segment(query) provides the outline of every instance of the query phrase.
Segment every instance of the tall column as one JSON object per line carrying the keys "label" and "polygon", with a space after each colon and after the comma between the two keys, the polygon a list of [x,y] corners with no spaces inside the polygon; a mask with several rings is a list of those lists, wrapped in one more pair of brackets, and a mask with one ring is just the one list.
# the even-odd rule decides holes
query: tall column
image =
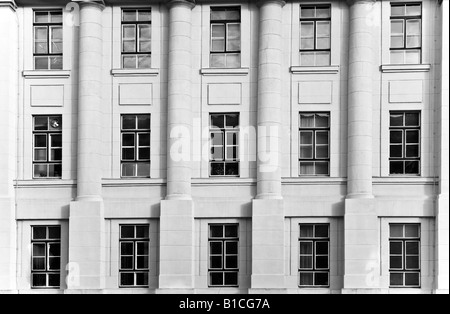
{"label": "tall column", "polygon": [[160,272],[158,293],[190,293],[194,287],[194,268],[195,264],[194,245],[194,217],[193,204],[191,196],[191,153],[192,119],[191,96],[191,20],[192,10],[195,6],[195,0],[167,0],[167,4],[169,11],[169,45],[168,68],[168,137],[167,160],[167,198],[161,202],[160,233]]}
{"label": "tall column", "polygon": [[372,189],[372,108],[373,86],[372,86],[374,62],[372,33],[374,29],[368,21],[368,17],[374,8],[375,0],[348,0],[350,8],[349,27],[349,59],[348,82],[348,169],[347,198],[345,204],[345,216],[344,220],[345,228],[345,262],[344,293],[356,293],[379,288],[380,280],[379,267],[367,265],[379,265],[379,221]]}
{"label": "tall column", "polygon": [[0,158],[0,292],[13,292],[16,288],[16,224],[14,194],[14,182],[16,171],[16,128],[18,101],[17,91],[18,73],[18,28],[16,12],[16,6],[14,1],[4,1],[0,0],[0,42],[4,43],[0,51]]}
{"label": "tall column", "polygon": [[102,118],[101,114],[102,98],[101,93],[102,89],[101,76],[103,54],[102,25],[102,12],[104,8],[103,1],[85,1],[76,1],[80,7],[79,52],[78,112],[78,143],[77,160],[78,164],[77,181],[77,200],[71,203],[70,210],[69,235],[69,271],[76,271],[69,274],[68,286],[69,290],[81,291],[85,290],[90,291],[100,290],[104,288],[105,272],[105,236],[104,207],[102,198],[101,151],[102,144],[101,137]]}
{"label": "tall column", "polygon": [[442,23],[442,29],[441,74],[441,81],[439,109],[440,128],[439,132],[440,142],[438,146],[440,148],[439,157],[439,176],[440,180],[439,185],[439,195],[437,200],[436,223],[436,293],[449,293],[449,65],[449,1],[441,1]]}
{"label": "tall column", "polygon": [[259,12],[259,56],[258,79],[258,158],[257,181],[257,196],[253,203],[252,228],[252,264],[251,293],[263,292],[266,288],[281,292],[285,289],[284,231],[285,221],[281,187],[280,153],[282,81],[282,12],[285,2],[281,0],[258,0]]}

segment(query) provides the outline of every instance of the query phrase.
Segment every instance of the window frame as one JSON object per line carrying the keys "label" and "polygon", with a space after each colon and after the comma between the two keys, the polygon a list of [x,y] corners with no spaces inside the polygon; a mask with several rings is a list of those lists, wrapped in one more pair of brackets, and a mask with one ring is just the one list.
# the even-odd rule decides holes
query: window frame
{"label": "window frame", "polygon": [[[210,140],[209,138],[210,144],[209,173],[209,177],[240,177],[240,141],[240,127],[241,117],[240,113],[236,112],[234,113],[210,113],[209,116],[210,131],[209,129]],[[228,128],[226,122],[227,116],[236,115],[238,120],[237,127]],[[212,164],[223,164],[223,175],[212,175]],[[213,116],[222,116],[224,124],[222,128],[217,127],[213,127],[212,120]],[[212,138],[212,134],[222,134],[222,141],[223,145],[214,145]],[[227,164],[237,165],[237,174],[227,175],[226,173],[227,168]],[[218,159],[214,158],[213,154],[213,150],[218,147],[222,147],[222,159]],[[236,134],[236,140],[237,144],[229,145],[227,139],[229,134]],[[236,158],[228,158],[228,148],[236,148]]]}
{"label": "window frame", "polygon": [[[62,179],[63,151],[64,144],[63,141],[63,115],[33,115],[32,118],[33,125],[32,134],[32,141],[33,149],[32,156],[33,156],[32,160],[33,168],[32,166],[33,179]],[[36,155],[36,150],[43,150],[45,147],[36,147],[36,136],[45,136],[46,140],[46,144],[45,148],[46,152],[46,160],[37,160]],[[47,130],[36,130],[36,118],[43,118],[47,118]],[[43,177],[36,177],[36,167],[40,165],[45,165],[47,169],[47,176]],[[60,129],[56,130],[50,130],[51,119],[59,119],[61,124]],[[59,166],[61,167],[61,172],[59,176],[50,176],[50,166],[54,167]],[[61,147],[55,146],[54,148],[52,145],[52,138],[55,136],[61,136]],[[61,151],[61,160],[52,160],[52,151],[59,150]]]}
{"label": "window frame", "polygon": [[[389,121],[389,176],[421,176],[422,170],[422,156],[421,152],[422,146],[422,113],[419,109],[418,111],[389,111],[389,119],[390,121],[393,115],[403,115],[403,126],[393,126]],[[406,125],[406,114],[417,114],[419,124],[416,126],[411,125],[410,127]],[[418,173],[406,173],[406,162],[418,162]],[[403,162],[403,173],[392,173],[392,162]],[[407,157],[406,155],[408,146],[418,146],[418,156],[414,157]],[[418,132],[418,143],[408,143],[407,138],[407,134],[410,132]],[[392,157],[392,147],[401,145],[402,149],[402,157]],[[402,143],[392,143],[392,137],[391,135],[395,132],[402,132]]]}
{"label": "window frame", "polygon": [[[62,229],[61,225],[32,225],[31,228],[31,266],[30,264],[31,277],[30,279],[31,289],[41,290],[44,289],[61,289],[61,273],[62,249],[61,245],[62,239],[61,233]],[[46,281],[46,286],[35,286],[34,281],[34,275],[45,275]],[[45,239],[34,239],[34,232],[35,228],[45,228]],[[40,245],[45,247],[45,256],[35,256],[34,249],[36,245]],[[44,266],[45,270],[35,269],[34,262],[36,258],[44,259]],[[59,280],[58,286],[49,286],[50,280],[50,275],[58,276]],[[59,259],[59,269],[50,269],[50,262],[51,258],[55,259]],[[50,256],[50,248],[54,245],[59,246],[59,256]],[[51,238],[49,230],[51,228],[59,228],[59,238]]]}
{"label": "window frame", "polygon": [[[150,255],[151,251],[150,246],[150,224],[119,224],[119,258],[118,265],[119,263],[118,272],[118,284],[120,289],[150,288]],[[132,238],[122,237],[122,227],[133,227],[134,237]],[[133,285],[123,285],[121,280],[123,274],[133,274]],[[122,254],[122,244],[133,244],[133,255]],[[134,265],[130,268],[126,268],[122,267],[122,257],[131,257]],[[143,243],[147,245],[148,251],[148,255],[138,255],[138,245]],[[147,267],[142,268],[138,266],[138,257],[147,257]],[[139,274],[144,274],[144,279],[147,274],[147,285],[138,285],[137,283]],[[147,232],[148,236],[146,237],[137,237],[137,227],[144,228]]]}
{"label": "window frame", "polygon": [[[331,112],[299,112],[299,141],[298,145],[299,149],[299,177],[329,177],[331,174],[330,163],[331,165]],[[310,127],[302,127],[302,123],[301,121],[303,115],[314,115],[314,125]],[[314,174],[301,174],[301,167],[302,163],[310,163],[314,164]],[[328,127],[320,127],[316,126],[316,118],[320,115],[328,115]],[[328,163],[328,170],[327,174],[317,174],[316,168],[317,163]],[[328,148],[328,153],[327,158],[317,158],[317,152],[319,147],[325,147],[326,145]],[[319,133],[327,133],[328,139],[328,144],[317,144],[317,138]],[[302,158],[302,147],[312,147],[312,158]],[[312,134],[312,144],[302,144],[302,134],[306,133]]]}
{"label": "window frame", "polygon": [[[64,14],[62,9],[56,9],[42,10],[33,10],[33,69],[36,70],[50,71],[59,70],[63,70],[64,66],[63,61],[64,53],[64,27],[63,23],[64,19]],[[36,30],[39,28],[45,28],[46,34],[46,53],[38,53],[36,50],[37,39],[36,36]],[[52,36],[54,28],[60,28],[62,37],[60,41],[57,42],[61,44],[61,52],[53,52],[53,45]],[[36,60],[39,58],[47,58],[47,69],[36,67]],[[36,22],[36,13],[47,13],[48,18],[47,22]],[[61,67],[51,68],[51,58],[60,58]],[[51,13],[61,13],[61,22],[51,22]]]}
{"label": "window frame", "polygon": [[[208,226],[208,288],[239,288],[239,273],[240,269],[239,264],[240,264],[239,259],[240,254],[239,253],[240,247],[239,242],[239,234],[240,228],[239,223],[209,223]],[[223,285],[212,285],[212,274],[222,274],[222,279]],[[235,243],[237,246],[237,254],[227,254],[226,250],[227,246],[227,243]],[[221,243],[221,254],[212,254],[211,249],[211,243]],[[221,268],[213,268],[211,264],[212,257],[221,257]],[[226,284],[226,274],[235,274],[237,279],[236,284]],[[236,237],[226,237],[226,227],[236,227]],[[237,268],[231,267],[227,267],[227,257],[235,257],[237,261]],[[214,237],[212,234],[212,227],[222,227],[222,237]]]}
{"label": "window frame", "polygon": [[[323,66],[331,66],[332,34],[332,4],[300,4],[299,40],[299,44],[300,66],[310,66],[314,67]],[[319,37],[317,23],[328,22],[329,28],[329,48],[325,49],[317,48],[318,38],[327,38],[325,37]],[[313,27],[313,37],[307,37],[313,39],[314,47],[311,49],[302,48],[302,39],[306,38],[302,36],[302,25],[306,23],[312,23]],[[302,17],[302,10],[307,8],[314,8],[315,13],[319,9],[329,9],[330,14],[329,17]],[[314,56],[314,64],[303,64],[302,59],[302,54],[311,52]],[[328,64],[317,64],[317,53],[323,53],[328,52]]]}
{"label": "window frame", "polygon": [[[390,5],[391,12],[390,13],[389,28],[390,26],[390,42],[389,46],[390,50],[390,64],[416,64],[412,63],[406,62],[405,54],[409,51],[419,51],[419,60],[418,64],[422,64],[423,58],[423,2],[391,2]],[[413,21],[415,20],[419,21],[419,35],[420,37],[419,42],[419,46],[415,47],[409,47],[407,42],[408,38],[408,21]],[[402,21],[402,27],[403,31],[402,34],[398,33],[397,36],[402,35],[403,44],[402,47],[392,47],[392,36],[393,38],[392,25],[393,21]],[[392,63],[392,51],[399,51],[403,52],[403,63]],[[420,4],[420,15],[406,15],[406,8],[409,6],[416,6]],[[405,7],[405,15],[392,15],[392,7]]]}
{"label": "window frame", "polygon": [[[151,150],[152,146],[151,139],[151,114],[130,114],[121,114],[120,119],[120,151],[121,169],[120,171],[122,179],[129,179],[135,178],[139,179],[146,178],[150,178],[151,164]],[[124,129],[124,117],[134,117],[135,121],[135,129]],[[149,123],[149,129],[139,129],[139,117],[148,117]],[[124,146],[124,135],[133,135],[134,139],[134,146]],[[124,166],[128,165],[133,164],[133,168],[134,176],[124,176]],[[140,176],[138,175],[139,173],[138,169],[139,165],[148,165],[149,170],[148,174]],[[124,149],[134,149],[134,159],[125,159],[124,153]],[[139,140],[141,135],[148,135],[149,139],[149,146],[139,144]],[[149,149],[149,158],[140,159],[139,154],[141,149]]]}
{"label": "window frame", "polygon": [[[421,260],[422,252],[421,248],[422,232],[422,227],[420,223],[390,223],[389,226],[389,273],[390,277],[389,284],[389,288],[421,288],[422,284],[422,264]],[[414,274],[418,275],[419,281],[419,285],[406,285],[406,274]],[[417,227],[418,233],[418,237],[406,237],[406,226],[412,226]],[[408,268],[407,261],[407,256],[412,256],[417,257],[418,261],[418,268]],[[391,253],[391,243],[402,243],[402,255]],[[403,278],[403,285],[392,285],[392,274],[402,274]],[[407,243],[416,243],[418,246],[418,254],[407,254]],[[393,226],[402,226],[402,230],[403,234],[402,237],[396,237],[392,236],[391,231]],[[402,268],[393,268],[391,257],[402,257]]]}
{"label": "window frame", "polygon": [[[298,243],[299,247],[298,256],[298,288],[330,288],[331,283],[331,279],[330,275],[331,271],[331,227],[330,223],[299,223],[299,232]],[[326,285],[317,285],[315,275],[319,273],[320,274],[327,274],[328,278],[327,280],[328,284]],[[308,274],[312,274],[313,284],[311,285],[302,285],[301,278],[302,273]],[[328,252],[326,255],[317,253],[317,243],[326,243],[328,248]],[[301,268],[301,260],[303,256],[310,256],[311,260],[311,268]],[[311,237],[302,237],[301,232],[302,227],[313,227],[313,233]],[[302,243],[307,243],[311,244],[312,250],[311,254],[301,254],[301,247]],[[321,227],[327,227],[327,237],[316,236],[316,228],[320,226]],[[323,268],[317,267],[317,263],[318,257],[327,257],[327,266],[329,267]]]}
{"label": "window frame", "polygon": [[[120,47],[121,55],[121,68],[126,70],[141,69],[151,69],[152,65],[152,49],[153,45],[152,40],[152,8],[125,8],[121,8],[121,49]],[[148,26],[150,33],[150,39],[145,41],[150,41],[150,51],[140,51],[140,47],[141,39],[139,35],[139,30],[141,26]],[[134,39],[133,37],[135,51],[131,52],[124,51],[124,45],[125,41],[130,41],[131,39],[126,39],[124,29],[128,26],[134,26]],[[135,56],[135,67],[125,67],[124,59],[128,56]],[[150,63],[148,67],[139,67],[139,57],[150,57]],[[135,12],[136,16],[136,19],[132,21],[124,21],[124,12]],[[150,21],[139,21],[139,11],[144,12],[148,12],[150,15]]]}
{"label": "window frame", "polygon": [[[209,47],[210,59],[210,68],[240,68],[242,65],[242,10],[241,6],[210,6],[210,36],[209,41],[210,49]],[[239,50],[228,50],[229,38],[229,25],[239,25]],[[213,37],[213,30],[214,26],[223,26],[225,31],[223,39],[224,43],[224,51],[217,51],[213,50],[213,42],[215,38],[223,38],[221,37]],[[216,19],[212,19],[212,11],[239,11],[239,19],[237,20],[228,19],[220,20]],[[215,55],[223,55],[225,59],[225,67],[214,67],[212,60]],[[239,65],[235,67],[227,66],[227,55],[237,55],[239,59]]]}

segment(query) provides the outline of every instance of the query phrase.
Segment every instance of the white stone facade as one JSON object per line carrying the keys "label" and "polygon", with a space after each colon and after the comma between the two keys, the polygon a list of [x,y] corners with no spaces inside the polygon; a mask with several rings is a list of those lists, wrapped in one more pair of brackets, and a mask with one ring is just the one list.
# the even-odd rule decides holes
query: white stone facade
{"label": "white stone facade", "polygon": [[[128,1],[55,1],[50,8],[46,0],[0,0],[0,243],[0,293],[389,293],[449,293],[449,99],[448,0],[413,0],[421,6],[421,62],[408,64],[391,64],[391,7],[412,1],[344,0],[320,1],[319,5],[330,7],[330,64],[310,67],[301,64],[301,7],[318,5],[317,1],[136,0],[131,6]],[[419,168],[419,174],[392,175],[390,169],[390,117],[392,113],[420,113]],[[239,114],[238,176],[211,176],[210,154],[210,114]],[[122,175],[122,115],[150,115],[150,169],[147,177],[131,178]],[[419,225],[419,285],[399,287],[392,284],[390,229],[394,225]],[[300,114],[328,114],[328,175],[301,176]],[[59,178],[34,178],[35,144],[34,120],[36,116],[62,116],[62,170]],[[320,287],[300,284],[300,225],[328,225],[328,243],[328,283]],[[211,10],[239,7],[240,15],[240,67],[212,67],[211,57]],[[151,12],[151,67],[135,69],[122,67],[122,11],[131,9]],[[33,24],[35,11],[62,10],[62,69],[38,70],[34,64],[35,33]],[[121,286],[121,225],[148,225],[147,282],[134,288]],[[211,283],[211,225],[238,225],[237,269],[237,284],[218,286]],[[32,276],[36,254],[32,234],[35,226],[61,226],[58,287],[34,287]],[[401,257],[406,265],[406,250]]]}

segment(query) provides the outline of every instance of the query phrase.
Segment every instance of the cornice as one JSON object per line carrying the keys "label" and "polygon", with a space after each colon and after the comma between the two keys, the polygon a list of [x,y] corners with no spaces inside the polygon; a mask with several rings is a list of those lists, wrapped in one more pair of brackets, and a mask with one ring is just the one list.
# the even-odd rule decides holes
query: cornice
{"label": "cornice", "polygon": [[12,0],[8,1],[4,0],[0,0],[0,7],[9,7],[13,10],[15,11],[17,8],[17,4]]}

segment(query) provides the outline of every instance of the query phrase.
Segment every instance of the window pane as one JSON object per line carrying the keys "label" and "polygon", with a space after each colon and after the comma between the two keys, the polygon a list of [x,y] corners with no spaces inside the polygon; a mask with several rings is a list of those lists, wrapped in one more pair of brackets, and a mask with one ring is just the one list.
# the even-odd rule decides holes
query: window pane
{"label": "window pane", "polygon": [[132,270],[134,268],[133,261],[133,256],[122,256],[121,259],[121,269]]}
{"label": "window pane", "polygon": [[395,5],[391,6],[391,16],[404,16],[405,14],[405,5],[403,5],[393,6]]}
{"label": "window pane", "polygon": [[126,115],[122,116],[122,129],[132,129],[130,130],[136,129],[136,116],[132,115]]}
{"label": "window pane", "polygon": [[[140,255],[144,255],[148,256],[149,254],[149,243],[147,242],[139,242],[136,244],[137,254]],[[148,229],[146,228],[145,228],[143,229]]]}
{"label": "window pane", "polygon": [[133,148],[123,148],[122,151],[122,160],[134,160],[135,158],[135,149]]}
{"label": "window pane", "polygon": [[315,228],[315,237],[322,238],[328,238],[329,236],[329,226],[327,225],[316,225]]}
{"label": "window pane", "polygon": [[408,50],[406,51],[405,52],[405,63],[408,64],[420,64],[421,55],[420,50]]}
{"label": "window pane", "polygon": [[391,51],[390,56],[391,54],[391,59],[390,57],[391,64],[403,64],[404,62],[404,51]]}
{"label": "window pane", "polygon": [[122,16],[122,21],[136,21],[137,17],[136,14],[136,10],[124,10]]}
{"label": "window pane", "polygon": [[404,46],[404,39],[403,35],[392,35],[391,38],[391,48],[403,48]]}
{"label": "window pane", "polygon": [[390,131],[390,143],[393,144],[402,144],[403,142],[403,131]]}
{"label": "window pane", "polygon": [[228,238],[237,238],[238,236],[238,226],[236,225],[226,225],[225,228],[225,237]]}
{"label": "window pane", "polygon": [[227,145],[238,145],[238,133],[236,132],[228,132],[226,133],[227,141]]}
{"label": "window pane", "polygon": [[238,242],[226,242],[226,249],[225,253],[228,254],[238,254]]}
{"label": "window pane", "polygon": [[326,21],[318,21],[316,25],[317,29],[316,31],[317,33],[317,48],[320,49],[329,49],[330,47],[330,32],[331,34],[330,22]]}
{"label": "window pane", "polygon": [[310,238],[314,236],[314,229],[313,225],[301,225],[300,228],[300,237],[303,238]]}
{"label": "window pane", "polygon": [[330,18],[331,16],[331,8],[329,7],[317,7],[316,10],[316,17],[319,18]]}
{"label": "window pane", "polygon": [[312,38],[302,38],[301,41],[301,49],[308,50],[313,50],[314,48],[314,39]]}
{"label": "window pane", "polygon": [[405,237],[410,238],[419,238],[420,236],[419,232],[420,229],[418,225],[406,225],[405,228]]}
{"label": "window pane", "polygon": [[318,175],[329,175],[329,162],[316,162],[315,165],[315,174]]}
{"label": "window pane", "polygon": [[304,38],[314,38],[314,22],[309,22],[309,21],[307,22],[301,22],[301,37]]}
{"label": "window pane", "polygon": [[211,150],[211,156],[212,160],[224,160],[224,154],[223,147],[212,147]]}
{"label": "window pane", "polygon": [[318,272],[314,274],[315,284],[317,286],[329,286],[329,275],[328,273],[324,273]]}
{"label": "window pane", "polygon": [[121,255],[133,255],[134,253],[134,246],[132,242],[124,242],[126,243],[121,243]]}
{"label": "window pane", "polygon": [[238,257],[236,256],[228,256],[226,259],[226,269],[237,269],[238,267]]}
{"label": "window pane", "polygon": [[45,257],[43,258],[33,258],[32,261],[32,270],[44,271],[46,270],[45,263]]}
{"label": "window pane", "polygon": [[419,161],[406,161],[405,164],[405,174],[413,174],[415,175],[420,173],[420,166]]}
{"label": "window pane", "polygon": [[420,126],[420,115],[417,113],[406,113],[405,116],[405,125],[408,126]]}
{"label": "window pane", "polygon": [[123,286],[133,286],[134,284],[134,273],[121,273],[120,276],[120,285]]}
{"label": "window pane", "polygon": [[211,26],[211,34],[212,38],[217,39],[225,39],[226,31],[226,25],[224,24],[214,24],[212,25]]}
{"label": "window pane", "polygon": [[323,255],[328,255],[329,251],[329,247],[328,242],[317,242],[316,245],[316,254]]}
{"label": "window pane", "polygon": [[135,41],[136,37],[136,29],[135,25],[123,25],[123,39],[131,40]]}
{"label": "window pane", "polygon": [[401,20],[392,20],[391,23],[391,34],[399,35],[403,35],[404,33],[404,27],[403,20],[399,19]]}
{"label": "window pane", "polygon": [[49,256],[52,257],[60,257],[61,255],[60,244],[58,243],[50,243],[49,246]]}
{"label": "window pane", "polygon": [[313,282],[314,276],[313,278],[313,273],[309,272],[300,272],[300,286],[313,286],[314,283]]}
{"label": "window pane", "polygon": [[35,23],[48,23],[49,21],[49,13],[48,11],[42,12],[37,11],[35,12],[34,13],[35,19]]}
{"label": "window pane", "polygon": [[137,68],[137,62],[136,64],[137,57],[135,56],[123,56],[123,67],[127,69],[128,68]]}
{"label": "window pane", "polygon": [[47,130],[48,128],[48,117],[46,116],[35,116],[34,119],[34,130]]}
{"label": "window pane", "polygon": [[303,145],[312,145],[313,143],[313,132],[307,131],[301,131],[300,134],[300,144]]}
{"label": "window pane", "polygon": [[222,225],[211,225],[210,228],[210,237],[213,238],[223,238],[224,234],[224,229]]}
{"label": "window pane", "polygon": [[315,65],[318,66],[325,66],[330,65],[330,52],[316,52],[315,54],[316,58]]}
{"label": "window pane", "polygon": [[303,255],[312,255],[313,251],[313,242],[305,242],[301,241],[300,244],[300,254]]}
{"label": "window pane", "polygon": [[224,145],[223,138],[223,133],[211,133],[211,145],[218,146],[222,146]]}
{"label": "window pane", "polygon": [[219,272],[221,273],[210,273],[210,284],[213,286],[222,286],[224,283],[223,273]]}
{"label": "window pane", "polygon": [[34,147],[39,148],[46,148],[47,146],[47,136],[43,134],[36,134],[34,138]]}
{"label": "window pane", "polygon": [[[217,255],[223,255],[223,243],[221,242],[210,242],[210,254]],[[222,237],[220,234],[218,237]]]}
{"label": "window pane", "polygon": [[222,256],[211,256],[210,259],[210,269],[223,269],[223,267],[222,263],[223,259]]}
{"label": "window pane", "polygon": [[54,257],[56,258],[49,258],[49,264],[48,269],[54,271],[60,270],[61,266],[61,261],[59,257]]}
{"label": "window pane", "polygon": [[316,268],[319,269],[325,269],[329,268],[328,257],[329,256],[317,256],[316,259]]}
{"label": "window pane", "polygon": [[226,54],[226,59],[225,64],[226,62],[226,68],[239,68],[241,65],[240,58],[240,54],[238,53],[234,53],[232,54]]}
{"label": "window pane", "polygon": [[61,228],[58,226],[54,227],[48,227],[48,234],[49,232],[48,238],[51,239],[60,239],[61,237]]}
{"label": "window pane", "polygon": [[136,164],[132,163],[125,163],[123,164],[122,165],[122,177],[132,177],[136,176],[135,172],[136,166]]}
{"label": "window pane", "polygon": [[311,18],[315,17],[315,7],[303,7],[302,5],[301,10],[301,18]]}
{"label": "window pane", "polygon": [[401,145],[390,145],[390,157],[393,158],[402,158],[403,156],[403,146]]}
{"label": "window pane", "polygon": [[319,159],[325,159],[329,158],[329,150],[328,146],[317,146],[316,149],[316,158]]}
{"label": "window pane", "polygon": [[226,159],[229,160],[233,160],[233,161],[238,159],[238,148],[236,147],[229,147],[228,146],[226,154],[227,152]]}
{"label": "window pane", "polygon": [[403,230],[404,225],[391,225],[390,228],[390,237],[393,238],[403,238]]}
{"label": "window pane", "polygon": [[300,127],[303,128],[310,128],[314,127],[314,114],[301,114],[300,117]]}
{"label": "window pane", "polygon": [[301,66],[314,66],[315,64],[315,54],[313,53],[301,52],[300,54],[301,58],[300,59]]}
{"label": "window pane", "polygon": [[327,132],[316,132],[316,144],[321,145],[328,145],[329,141],[329,133]]}
{"label": "window pane", "polygon": [[314,175],[315,171],[314,173],[315,166],[314,168],[314,163],[310,162],[300,162],[300,175]]}
{"label": "window pane", "polygon": [[239,21],[240,19],[240,9],[212,9],[211,12],[211,20],[214,21]]}
{"label": "window pane", "polygon": [[49,68],[49,57],[35,57],[35,69],[38,70],[48,70]]}
{"label": "window pane", "polygon": [[121,226],[121,232],[120,237],[123,239],[133,239],[135,236],[135,227],[133,226]]}
{"label": "window pane", "polygon": [[140,148],[139,150],[138,159],[141,160],[141,161],[150,159],[150,148]]}
{"label": "window pane", "polygon": [[62,135],[58,134],[53,134],[50,136],[51,142],[51,146],[56,148],[57,147],[62,147]]}
{"label": "window pane", "polygon": [[214,128],[218,128],[223,129],[224,127],[224,116],[222,115],[211,115],[211,127]]}
{"label": "window pane", "polygon": [[406,273],[405,276],[405,285],[408,286],[419,286],[420,284],[420,273]]}
{"label": "window pane", "polygon": [[58,131],[62,130],[62,123],[61,116],[52,116],[54,117],[49,117],[49,123],[51,132],[52,131]]}
{"label": "window pane", "polygon": [[138,10],[138,20],[141,21],[151,21],[151,11],[149,10]]}
{"label": "window pane", "polygon": [[225,166],[225,175],[230,176],[239,176],[239,163],[226,163]]}
{"label": "window pane", "polygon": [[56,178],[61,177],[62,171],[62,165],[60,164],[56,164],[52,165],[49,165],[49,177]]}
{"label": "window pane", "polygon": [[[136,226],[136,238],[142,239],[149,238],[149,225],[144,225],[140,226]],[[147,245],[148,248],[148,242],[143,242],[139,244],[141,244]],[[142,253],[137,253],[140,254]]]}
{"label": "window pane", "polygon": [[238,24],[228,24],[228,34],[227,51],[240,51],[241,49],[240,29],[240,25]]}
{"label": "window pane", "polygon": [[62,23],[62,12],[50,12],[50,21],[53,23]]}
{"label": "window pane", "polygon": [[141,270],[144,269],[148,269],[149,265],[149,260],[148,256],[140,256],[136,257],[136,259],[137,264],[136,267]]}
{"label": "window pane", "polygon": [[327,114],[318,114],[316,115],[316,119],[315,121],[316,127],[321,128],[328,128],[329,126],[329,115]]}
{"label": "window pane", "polygon": [[44,274],[32,274],[32,283],[33,287],[45,287],[47,286],[46,279],[46,275]]}
{"label": "window pane", "polygon": [[143,55],[138,57],[138,68],[142,68],[140,69],[147,68],[151,68],[151,56],[149,55]]}
{"label": "window pane", "polygon": [[313,147],[311,146],[301,146],[300,151],[300,158],[303,159],[312,159],[313,157]]}
{"label": "window pane", "polygon": [[419,145],[408,145],[406,148],[406,158],[418,158],[420,155],[419,149]]}
{"label": "window pane", "polygon": [[47,33],[47,27],[35,27],[35,45],[34,52],[38,54],[47,54],[48,52]]}
{"label": "window pane", "polygon": [[390,117],[390,126],[403,126],[404,124],[404,119],[403,121],[404,115],[402,114],[391,114]]}
{"label": "window pane", "polygon": [[313,257],[311,256],[300,256],[300,269],[313,269]]}
{"label": "window pane", "polygon": [[150,164],[149,162],[147,163],[141,163],[137,164],[137,176],[140,177],[150,177]]}
{"label": "window pane", "polygon": [[420,16],[421,14],[421,4],[414,4],[410,5],[407,5],[406,8],[406,15],[411,16]]}
{"label": "window pane", "polygon": [[34,152],[34,161],[47,161],[47,149],[35,149]]}
{"label": "window pane", "polygon": [[403,274],[401,273],[391,273],[390,276],[390,286],[403,286]]}
{"label": "window pane", "polygon": [[50,65],[50,69],[55,70],[64,68],[63,67],[63,60],[61,56],[58,56],[54,57],[50,57],[49,59]]}
{"label": "window pane", "polygon": [[37,164],[38,165],[34,165],[34,178],[43,178],[48,177],[48,175],[47,170],[48,172],[48,167],[47,165],[43,165]]}
{"label": "window pane", "polygon": [[239,126],[239,115],[237,114],[230,114],[226,115],[226,127],[229,128],[235,128]]}
{"label": "window pane", "polygon": [[148,272],[144,272],[146,273],[137,273],[136,276],[136,285],[139,286],[148,286],[149,284]]}
{"label": "window pane", "polygon": [[139,146],[150,146],[150,134],[148,133],[140,133],[139,136]]}
{"label": "window pane", "polygon": [[397,255],[399,255],[403,254],[403,243],[401,242],[390,242],[390,254]]}
{"label": "window pane", "polygon": [[211,59],[210,66],[213,68],[225,68],[226,66],[225,58],[225,54],[211,54]]}
{"label": "window pane", "polygon": [[420,265],[419,256],[407,256],[406,259],[406,264],[405,268],[410,270],[415,269],[413,270],[420,269]]}
{"label": "window pane", "polygon": [[46,245],[44,244],[33,244],[33,257],[45,257],[46,255]]}
{"label": "window pane", "polygon": [[393,269],[403,269],[403,257],[401,256],[391,256],[390,259],[390,268]]}
{"label": "window pane", "polygon": [[53,27],[51,33],[51,44],[52,42],[51,51],[53,53],[62,53],[63,51],[63,40],[62,42],[63,34],[62,27]]}
{"label": "window pane", "polygon": [[228,286],[237,286],[238,284],[238,273],[236,272],[233,272],[229,273],[225,273],[225,285]]}
{"label": "window pane", "polygon": [[225,164],[223,163],[211,163],[211,175],[214,176],[221,176],[225,175]]}
{"label": "window pane", "polygon": [[135,134],[122,134],[122,146],[129,146],[134,147],[135,145]]}

